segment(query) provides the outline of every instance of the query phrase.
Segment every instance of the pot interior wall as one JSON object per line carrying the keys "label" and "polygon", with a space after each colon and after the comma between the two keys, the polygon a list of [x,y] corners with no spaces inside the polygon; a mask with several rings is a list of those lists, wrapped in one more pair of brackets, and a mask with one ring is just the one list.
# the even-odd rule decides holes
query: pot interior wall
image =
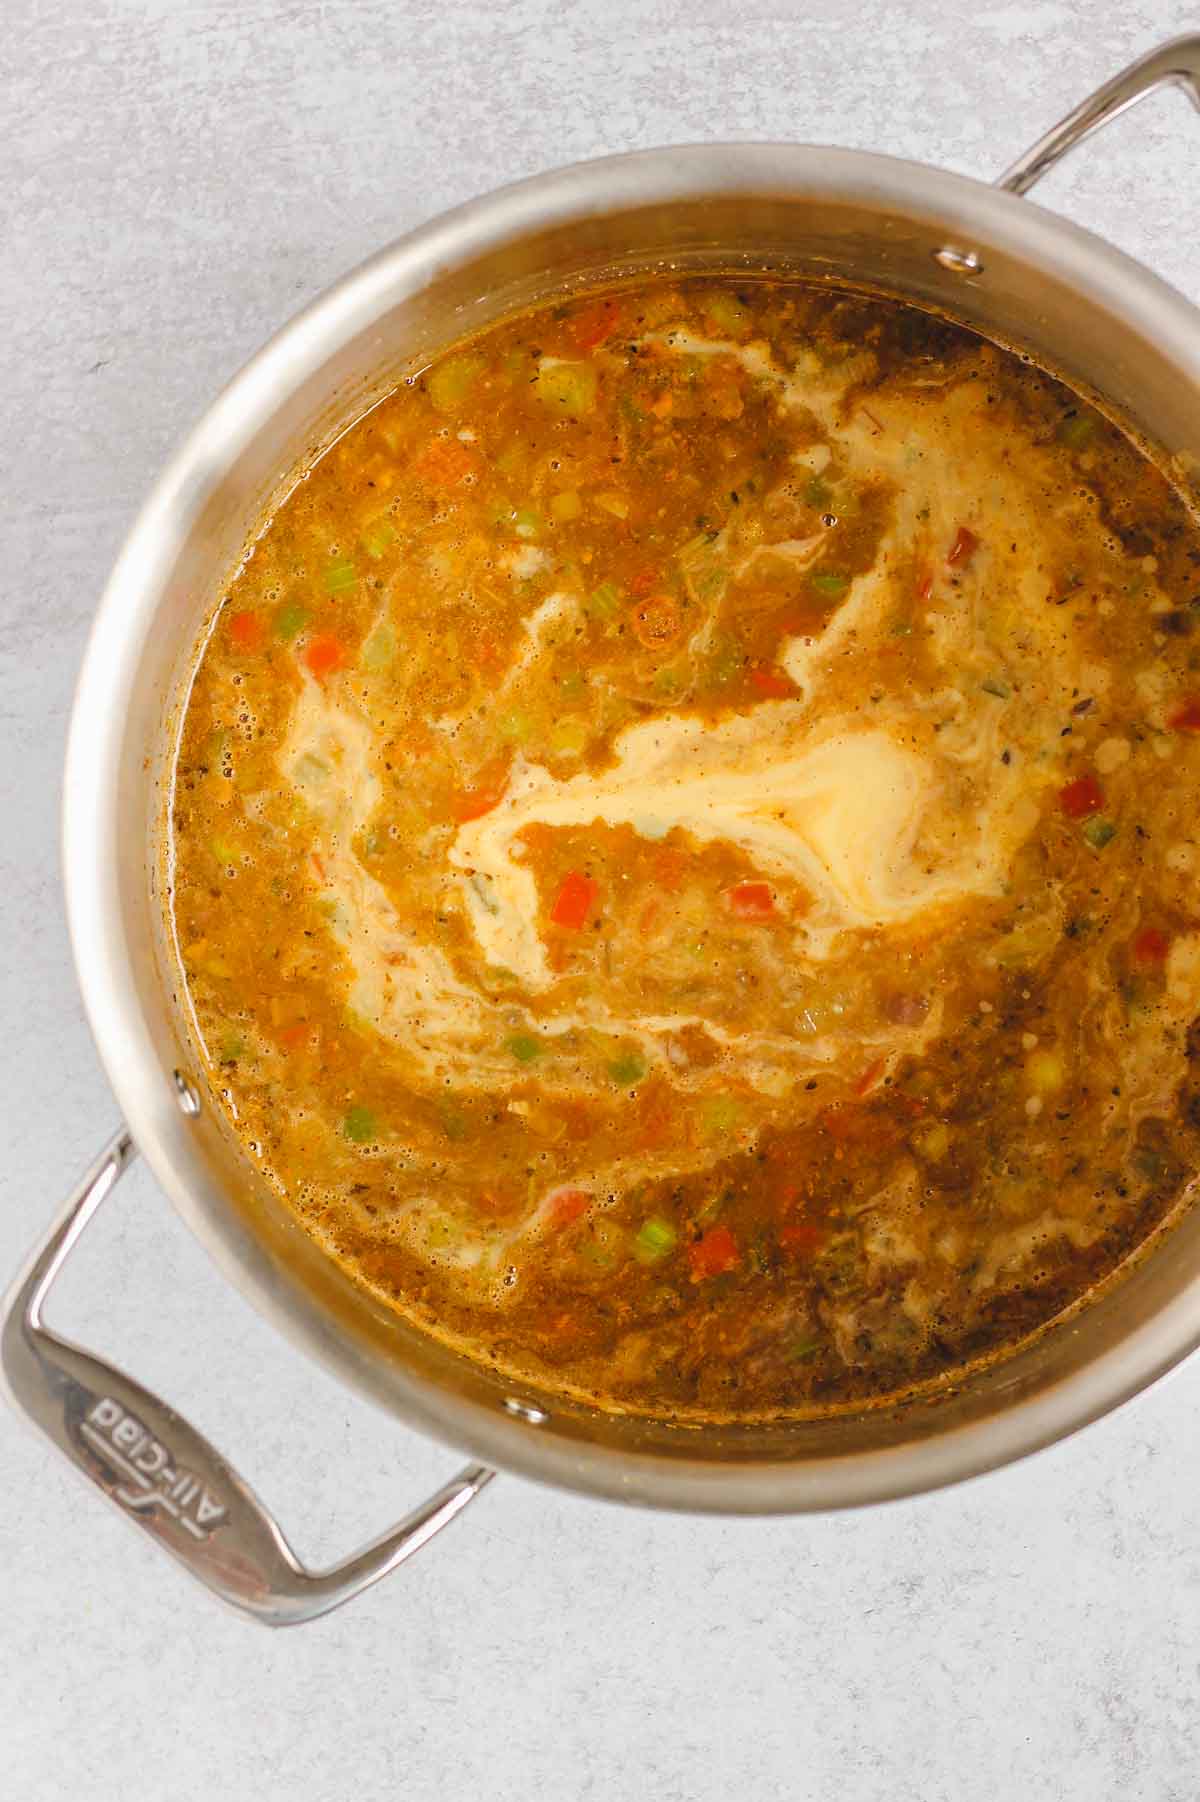
{"label": "pot interior wall", "polygon": [[[543,1401],[549,1419],[534,1427],[505,1408],[512,1387],[447,1352],[359,1293],[320,1254],[236,1150],[211,1103],[194,1122],[180,1116],[170,1073],[179,1065],[199,1079],[173,967],[163,942],[154,872],[170,745],[195,636],[289,471],[328,442],[400,374],[511,309],[588,284],[659,269],[783,270],[884,289],[949,314],[1021,349],[1103,400],[1168,454],[1195,451],[1200,405],[1200,347],[1152,316],[1157,284],[1096,243],[1029,207],[974,184],[878,158],[783,147],[734,147],[628,157],[527,185],[451,217],[375,261],[286,332],[221,399],[177,462],[115,575],[98,635],[123,633],[123,677],[111,704],[125,707],[111,785],[99,798],[110,845],[139,848],[113,862],[111,905],[114,1021],[98,1019],[100,977],[83,983],[112,1079],[139,1141],[190,1223],[260,1307],[362,1389],[427,1430],[548,1479],[641,1501],[736,1509],[826,1506],[924,1487],[1014,1454],[1061,1431],[1064,1386],[1076,1385],[1068,1425],[1111,1404],[1123,1389],[1111,1363],[1138,1333],[1159,1336],[1143,1348],[1138,1383],[1178,1355],[1182,1312],[1195,1319],[1200,1218],[1185,1218],[1160,1251],[1144,1257],[1088,1309],[1014,1358],[935,1400],[778,1430],[704,1430],[609,1418]],[[977,251],[984,272],[965,281],[934,260],[948,241]],[[1025,1423],[998,1433],[1020,1402]],[[979,1453],[977,1431],[993,1432],[992,1452]]]}

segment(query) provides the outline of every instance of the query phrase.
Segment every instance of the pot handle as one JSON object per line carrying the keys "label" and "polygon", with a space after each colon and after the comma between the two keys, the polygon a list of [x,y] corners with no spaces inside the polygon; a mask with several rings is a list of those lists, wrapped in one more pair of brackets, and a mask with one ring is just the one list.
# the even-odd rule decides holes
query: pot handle
{"label": "pot handle", "polygon": [[331,1569],[312,1571],[300,1563],[272,1515],[207,1440],[170,1407],[118,1369],[49,1331],[41,1321],[46,1298],[87,1224],[137,1154],[129,1133],[120,1130],[83,1178],[7,1298],[0,1321],[0,1376],[12,1402],[131,1520],[219,1597],[267,1626],[283,1626],[311,1620],[341,1605],[395,1569],[458,1515],[491,1478],[492,1470],[471,1464],[392,1529]]}
{"label": "pot handle", "polygon": [[1000,177],[995,185],[1022,197],[1066,154],[1094,131],[1163,84],[1182,86],[1200,110],[1200,33],[1177,37],[1138,59],[1088,97],[1041,138]]}

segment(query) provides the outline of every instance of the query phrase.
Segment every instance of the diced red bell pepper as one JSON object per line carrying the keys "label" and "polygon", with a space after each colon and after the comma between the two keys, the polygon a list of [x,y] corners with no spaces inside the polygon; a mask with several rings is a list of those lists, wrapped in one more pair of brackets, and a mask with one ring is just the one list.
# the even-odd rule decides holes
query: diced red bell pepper
{"label": "diced red bell pepper", "polygon": [[1188,697],[1168,719],[1168,724],[1174,731],[1200,732],[1200,697]]}
{"label": "diced red bell pepper", "polygon": [[571,930],[580,930],[584,925],[599,892],[599,885],[592,879],[579,871],[571,871],[564,877],[549,917],[553,924]]}
{"label": "diced red bell pepper", "polygon": [[789,679],[773,670],[761,668],[757,668],[750,671],[750,680],[759,693],[768,698],[788,698],[795,694],[795,686]]}
{"label": "diced red bell pepper", "polygon": [[726,892],[726,901],[735,917],[745,920],[766,920],[775,914],[774,900],[770,885],[764,882],[751,881],[738,884]]}
{"label": "diced red bell pepper", "polygon": [[263,642],[264,630],[262,622],[257,614],[247,611],[241,611],[234,614],[229,620],[229,636],[234,646],[240,650],[247,651],[257,650]]}
{"label": "diced red bell pepper", "polygon": [[550,1197],[548,1209],[549,1224],[558,1230],[578,1220],[590,1205],[591,1197],[589,1193],[580,1189],[567,1188],[559,1190]]}
{"label": "diced red bell pepper", "polygon": [[824,1241],[825,1235],[821,1227],[811,1222],[795,1222],[780,1227],[778,1236],[781,1247],[794,1255],[803,1256],[811,1256],[818,1250]]}
{"label": "diced red bell pepper", "polygon": [[304,653],[304,661],[314,676],[322,680],[343,665],[345,658],[345,650],[341,640],[332,634],[318,634],[309,641]]}
{"label": "diced red bell pepper", "polygon": [[620,321],[622,309],[619,302],[613,296],[596,301],[580,311],[568,325],[568,334],[577,348],[582,351],[589,352],[604,343],[615,331]]}
{"label": "diced red bell pepper", "polygon": [[1104,793],[1098,781],[1090,774],[1075,779],[1060,790],[1058,799],[1061,810],[1071,819],[1081,819],[1098,812],[1104,806]]}
{"label": "diced red bell pepper", "polygon": [[1137,963],[1148,966],[1160,965],[1165,961],[1169,950],[1170,941],[1168,935],[1156,928],[1148,927],[1140,930],[1133,940],[1132,950],[1133,958]]}
{"label": "diced red bell pepper", "polygon": [[728,1227],[719,1225],[712,1228],[699,1240],[688,1247],[688,1258],[693,1282],[725,1274],[738,1264],[739,1256],[736,1240]]}
{"label": "diced red bell pepper", "polygon": [[960,526],[946,557],[947,567],[954,567],[959,564],[968,562],[978,547],[980,540],[969,528]]}

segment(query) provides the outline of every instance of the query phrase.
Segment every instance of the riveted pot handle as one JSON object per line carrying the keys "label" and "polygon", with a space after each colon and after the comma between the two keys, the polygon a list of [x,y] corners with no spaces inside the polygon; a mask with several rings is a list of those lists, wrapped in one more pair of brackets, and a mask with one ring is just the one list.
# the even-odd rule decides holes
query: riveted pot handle
{"label": "riveted pot handle", "polygon": [[1165,83],[1183,87],[1200,109],[1200,35],[1187,35],[1173,39],[1134,62],[1082,102],[1049,131],[1001,176],[995,185],[1022,197],[1063,157],[1091,133]]}
{"label": "riveted pot handle", "polygon": [[132,1521],[218,1596],[267,1626],[307,1622],[342,1604],[395,1569],[460,1513],[494,1474],[484,1466],[470,1465],[388,1532],[333,1568],[313,1572],[300,1564],[272,1515],[211,1444],[175,1411],[121,1371],[49,1331],[41,1320],[46,1297],[85,1227],[137,1153],[128,1132],[120,1131],[86,1174],[7,1298],[0,1324],[0,1374],[12,1402]]}

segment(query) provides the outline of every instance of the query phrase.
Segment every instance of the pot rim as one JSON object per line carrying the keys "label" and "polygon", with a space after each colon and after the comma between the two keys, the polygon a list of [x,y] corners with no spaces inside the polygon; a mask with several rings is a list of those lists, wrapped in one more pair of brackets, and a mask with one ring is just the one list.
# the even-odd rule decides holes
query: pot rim
{"label": "pot rim", "polygon": [[1200,1274],[1122,1341],[1065,1378],[988,1418],[889,1448],[792,1463],[669,1459],[539,1433],[522,1419],[455,1398],[420,1396],[414,1380],[403,1411],[321,1327],[315,1304],[302,1305],[247,1258],[245,1238],[197,1201],[182,1170],[185,1123],[166,1088],[133,976],[113,856],[122,735],[139,656],[179,550],[223,468],[248,444],[277,396],[315,374],[335,350],[440,271],[551,225],[566,225],[591,213],[734,194],[815,194],[934,215],[949,241],[971,241],[977,234],[1132,317],[1200,384],[1200,310],[1143,265],[1075,224],[975,178],[872,152],[815,145],[756,143],[682,145],[602,157],[530,177],[446,212],[389,245],[334,283],[277,332],[228,383],[167,462],[132,525],[100,601],[80,671],[70,723],[64,774],[62,860],[68,924],[81,994],[98,1053],[134,1139],[180,1216],[256,1308],[342,1380],[417,1426],[501,1467],[583,1493],[665,1507],[747,1513],[801,1512],[865,1504],[937,1488],[1011,1462],[1097,1419],[1154,1381],[1200,1344]]}

